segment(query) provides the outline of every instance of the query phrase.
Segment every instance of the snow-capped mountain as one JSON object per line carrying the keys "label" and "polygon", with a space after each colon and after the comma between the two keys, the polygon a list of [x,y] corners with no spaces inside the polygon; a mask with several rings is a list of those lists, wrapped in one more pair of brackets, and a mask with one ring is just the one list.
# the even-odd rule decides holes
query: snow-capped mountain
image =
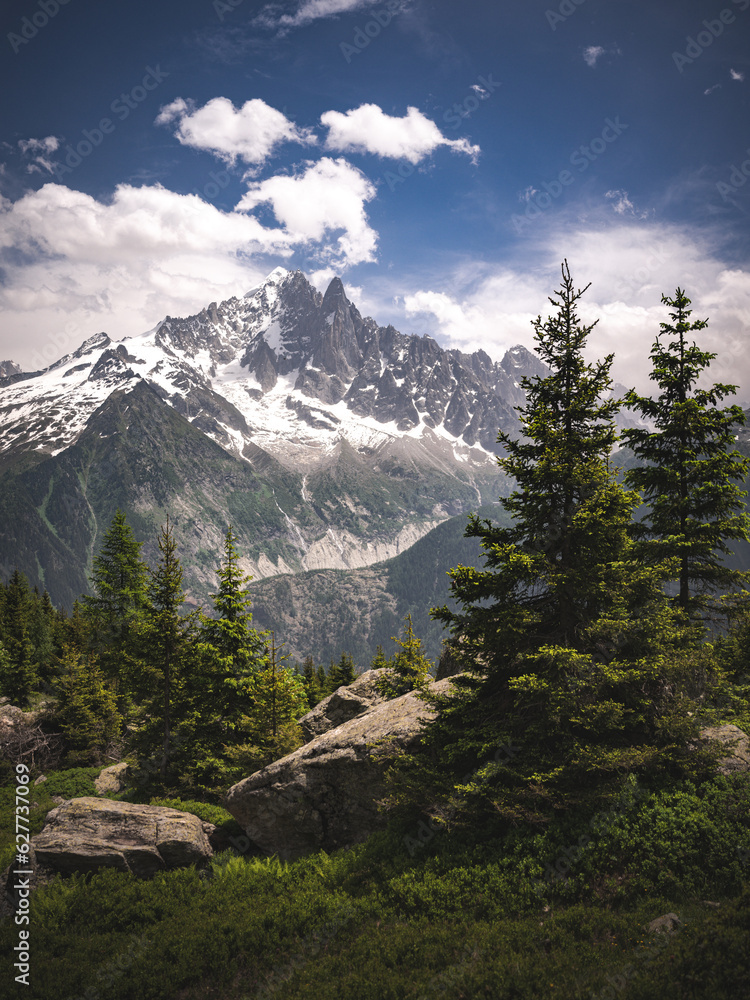
{"label": "snow-capped mountain", "polygon": [[518,381],[524,375],[542,373],[541,363],[523,347],[516,347],[497,365],[483,351],[470,355],[444,350],[430,337],[407,336],[362,316],[347,298],[341,281],[334,278],[324,296],[309,284],[302,273],[277,269],[256,289],[184,319],[167,317],[149,333],[116,342],[99,333],[43,372],[14,378],[5,388],[0,414],[0,456],[30,449],[56,455],[76,440],[93,412],[114,390],[129,390],[142,378],[197,428],[240,457],[248,446],[260,447],[294,468],[318,466],[344,440],[363,454],[407,437],[421,443],[426,449],[483,465],[495,459],[497,430],[516,427],[515,407],[524,400]]}
{"label": "snow-capped mountain", "polygon": [[6,360],[4,361],[0,361],[0,378],[4,378],[19,374],[23,371],[16,363],[11,360]]}
{"label": "snow-capped mountain", "polygon": [[517,428],[515,407],[523,402],[520,378],[544,372],[540,361],[522,347],[512,348],[498,364],[482,351],[470,355],[442,349],[432,338],[405,335],[361,316],[337,278],[322,295],[300,273],[277,269],[256,289],[184,319],[167,317],[149,332],[115,342],[100,332],[41,373],[14,372],[0,382],[0,573],[16,566],[65,604],[87,587],[87,572],[117,505],[123,507],[145,543],[144,555],[154,554],[157,528],[168,512],[178,532],[188,585],[198,599],[213,588],[215,561],[227,523],[236,528],[248,571],[257,578],[308,569],[363,567],[403,551],[444,519],[495,500],[506,488],[495,461],[497,431]]}

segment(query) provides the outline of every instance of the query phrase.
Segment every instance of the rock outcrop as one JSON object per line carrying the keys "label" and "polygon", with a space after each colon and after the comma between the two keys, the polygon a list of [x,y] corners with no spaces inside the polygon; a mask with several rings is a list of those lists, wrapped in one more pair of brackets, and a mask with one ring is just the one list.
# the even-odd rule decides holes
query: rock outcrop
{"label": "rock outcrop", "polygon": [[118,793],[124,790],[127,786],[126,778],[129,766],[126,762],[122,762],[103,769],[94,781],[94,786],[98,795],[105,795],[109,793]]}
{"label": "rock outcrop", "polygon": [[113,867],[145,878],[161,870],[203,863],[213,854],[204,825],[198,817],[175,809],[127,803],[92,797],[83,797],[66,801],[48,814],[45,828],[32,841],[37,860],[40,864],[62,872],[97,870],[102,867]]}
{"label": "rock outcrop", "polygon": [[[309,743],[233,786],[227,794],[224,804],[257,846],[284,859],[293,859],[320,849],[328,851],[360,842],[385,822],[376,805],[384,792],[384,772],[392,757],[411,747],[419,737],[423,720],[431,719],[434,713],[415,691],[398,698],[380,703],[354,718],[313,738]],[[446,693],[450,687],[450,680],[431,684],[432,691]],[[345,706],[347,694],[340,694],[340,705]],[[324,710],[317,721],[321,726],[326,714]],[[365,684],[358,697],[367,697]]]}
{"label": "rock outcrop", "polygon": [[717,769],[719,774],[726,775],[750,771],[750,739],[739,727],[729,724],[701,729],[701,738],[705,741],[719,743],[726,751],[727,755],[719,760]]}
{"label": "rock outcrop", "polygon": [[387,699],[377,691],[377,681],[385,672],[385,668],[363,672],[352,684],[339,687],[298,721],[307,742],[380,705]]}

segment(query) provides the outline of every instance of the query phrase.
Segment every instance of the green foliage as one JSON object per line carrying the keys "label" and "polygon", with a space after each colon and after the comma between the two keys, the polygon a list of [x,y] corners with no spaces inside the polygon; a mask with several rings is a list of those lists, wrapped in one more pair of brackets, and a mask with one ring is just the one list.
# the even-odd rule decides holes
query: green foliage
{"label": "green foliage", "polygon": [[95,654],[85,655],[72,648],[65,648],[63,659],[63,672],[59,682],[56,718],[65,739],[67,751],[66,760],[71,765],[103,764],[107,750],[113,747],[120,737],[122,721],[117,709],[115,694],[107,685]]}
{"label": "green foliage", "polygon": [[678,286],[673,300],[663,295],[661,302],[670,308],[671,323],[662,323],[651,353],[653,368],[650,376],[662,391],[656,399],[641,396],[631,389],[625,400],[626,405],[640,412],[656,426],[654,432],[641,428],[626,430],[622,436],[642,464],[627,471],[626,480],[641,491],[648,508],[643,520],[633,526],[633,535],[641,540],[637,550],[640,557],[652,563],[672,557],[677,561],[679,589],[677,600],[683,609],[694,613],[706,606],[705,594],[719,588],[727,589],[747,579],[747,575],[724,566],[722,556],[731,553],[726,540],[747,540],[750,521],[742,500],[747,494],[737,485],[747,474],[750,463],[734,447],[737,427],[744,425],[745,417],[741,407],[717,408],[726,395],[735,393],[737,386],[716,383],[708,389],[695,388],[697,381],[716,355],[687,344],[686,337],[707,327],[707,320],[690,321],[690,300]]}
{"label": "green foliage", "polygon": [[137,542],[122,510],[118,509],[104,538],[100,552],[94,560],[91,580],[96,596],[84,596],[84,612],[89,622],[93,647],[98,652],[105,673],[115,684],[117,690],[126,686],[129,674],[133,672],[136,655],[136,643],[140,620],[146,604],[146,581],[148,571],[140,556],[141,543]]}
{"label": "green foliage", "polygon": [[[215,856],[205,873],[186,868],[143,881],[113,870],[56,880],[34,892],[31,906],[35,946],[44,959],[35,969],[29,997],[82,996],[95,989],[112,1000],[193,1000],[209,994],[230,997],[269,995],[289,999],[354,997],[513,996],[520,1000],[590,998],[624,981],[623,997],[681,996],[681,970],[694,977],[701,997],[741,996],[747,970],[748,892],[741,893],[748,858],[748,778],[733,778],[651,794],[632,784],[615,808],[563,818],[538,835],[520,832],[496,841],[485,830],[437,831],[410,854],[404,843],[417,830],[407,825],[377,834],[363,845],[328,856],[322,852],[289,864],[225,853]],[[669,939],[645,934],[647,922],[671,910],[677,911],[684,927]],[[7,920],[0,929],[1,975],[10,974],[15,927]],[[212,822],[221,816],[199,804],[170,799],[157,803],[189,810]],[[700,903],[700,899],[722,902],[717,912]]]}
{"label": "green foliage", "polygon": [[32,598],[25,576],[16,569],[9,580],[5,593],[2,627],[3,644],[6,655],[0,659],[0,691],[19,707],[26,707],[39,682],[37,659],[30,635],[32,612]]}
{"label": "green foliage", "polygon": [[[611,355],[598,364],[585,364],[582,351],[592,328],[579,323],[576,304],[586,290],[575,290],[566,262],[560,291],[550,300],[557,314],[534,323],[539,354],[550,368],[550,375],[524,381],[528,402],[520,412],[523,437],[515,441],[502,432],[498,439],[507,452],[497,462],[519,485],[500,505],[515,518],[510,528],[471,516],[467,533],[480,538],[486,560],[483,571],[459,566],[453,573],[453,592],[463,610],[436,609],[433,613],[453,630],[452,647],[459,661],[475,677],[456,681],[464,696],[447,705],[424,739],[426,757],[439,760],[435,772],[477,772],[472,786],[485,789],[487,808],[511,821],[543,821],[554,809],[617,786],[626,772],[664,770],[679,774],[689,764],[683,746],[696,727],[686,714],[690,700],[677,698],[663,679],[668,659],[692,639],[661,588],[673,568],[665,564],[642,566],[627,532],[639,497],[621,488],[609,466],[617,403],[609,398]],[[483,759],[501,744],[524,745],[524,755],[490,770],[482,767]]]}
{"label": "green foliage", "polygon": [[[429,674],[434,665],[424,656],[420,639],[415,635],[410,614],[405,619],[404,638],[391,637],[400,648],[392,658],[392,664],[384,675],[378,679],[377,687],[379,692],[386,697],[393,698],[413,690],[421,690],[425,688]],[[380,648],[381,658],[385,661]]]}
{"label": "green foliage", "polygon": [[180,610],[184,597],[182,586],[182,571],[171,526],[168,519],[162,528],[159,540],[160,560],[155,570],[151,570],[147,590],[147,597],[139,627],[139,675],[136,679],[135,693],[143,710],[138,737],[138,747],[141,754],[152,755],[161,742],[160,780],[165,781],[172,753],[172,714],[174,702],[184,679],[185,666],[191,650],[191,642],[195,628],[195,614],[181,616]]}
{"label": "green foliage", "polygon": [[347,652],[342,652],[341,656],[337,664],[332,661],[328,676],[328,681],[327,685],[329,693],[331,693],[341,686],[345,686],[350,684],[356,679],[356,669],[351,655]]}

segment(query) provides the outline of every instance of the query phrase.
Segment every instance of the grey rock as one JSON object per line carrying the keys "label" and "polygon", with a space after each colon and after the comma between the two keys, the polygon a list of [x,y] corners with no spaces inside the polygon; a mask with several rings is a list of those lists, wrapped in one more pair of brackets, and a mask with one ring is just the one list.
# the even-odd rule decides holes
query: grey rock
{"label": "grey rock", "polygon": [[385,673],[385,669],[369,670],[362,674],[350,685],[340,687],[324,699],[309,712],[298,721],[307,742],[381,704],[386,700],[377,690],[378,679]]}
{"label": "grey rock", "polygon": [[118,793],[124,790],[127,786],[126,778],[129,766],[125,761],[106,768],[101,771],[99,775],[94,781],[94,786],[98,795],[105,795],[108,793]]}
{"label": "grey rock", "polygon": [[672,933],[681,927],[682,923],[679,918],[675,913],[671,912],[651,921],[648,925],[648,929],[649,933]]}
{"label": "grey rock", "polygon": [[41,833],[32,839],[36,857],[40,864],[62,872],[98,870],[103,867],[113,867],[145,878],[161,870],[203,863],[211,857],[213,852],[201,820],[193,815],[169,808],[120,802],[92,797],[83,797],[65,801],[47,815],[47,822]]}
{"label": "grey rock", "polygon": [[718,772],[723,775],[728,775],[747,772],[750,768],[750,739],[744,732],[734,725],[728,724],[720,726],[701,729],[701,740],[717,743],[726,751],[726,755],[718,761]]}
{"label": "grey rock", "polygon": [[[225,806],[245,830],[249,838],[264,852],[278,854],[281,859],[293,859],[320,849],[328,851],[360,842],[384,824],[384,817],[378,811],[378,802],[384,794],[384,773],[392,758],[413,746],[421,733],[423,721],[433,718],[434,713],[415,691],[381,703],[339,726],[316,737],[299,749],[233,786],[225,798]],[[446,693],[450,687],[450,679],[431,684],[433,692]]]}

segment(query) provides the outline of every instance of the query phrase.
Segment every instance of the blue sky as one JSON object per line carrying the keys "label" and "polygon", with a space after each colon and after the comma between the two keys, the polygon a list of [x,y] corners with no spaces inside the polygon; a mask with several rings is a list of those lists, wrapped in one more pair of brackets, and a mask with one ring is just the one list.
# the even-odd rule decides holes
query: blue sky
{"label": "blue sky", "polygon": [[104,4],[86,0],[19,0],[5,5],[0,36],[3,103],[0,112],[0,354],[30,368],[55,359],[101,329],[117,337],[142,333],[168,315],[188,315],[208,303],[247,291],[276,266],[302,269],[321,289],[337,273],[362,311],[408,332],[429,333],[445,346],[484,350],[497,359],[515,342],[533,346],[531,319],[545,311],[565,256],[578,284],[592,283],[582,311],[586,321],[600,320],[589,342],[591,358],[615,351],[614,375],[625,384],[648,385],[648,350],[666,313],[659,299],[680,284],[692,298],[696,317],[711,319],[700,344],[719,353],[711,377],[741,383],[740,399],[750,399],[750,113],[750,0],[556,0],[464,1],[428,0],[198,0]]}

